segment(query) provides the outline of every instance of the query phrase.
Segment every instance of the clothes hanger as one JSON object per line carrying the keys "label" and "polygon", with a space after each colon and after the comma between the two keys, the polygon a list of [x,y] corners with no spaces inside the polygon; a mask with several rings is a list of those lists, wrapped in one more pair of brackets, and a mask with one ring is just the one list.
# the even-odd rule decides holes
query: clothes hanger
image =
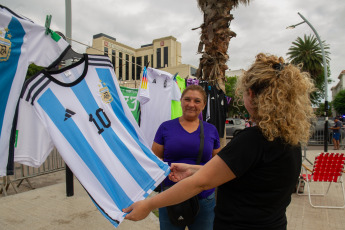
{"label": "clothes hanger", "polygon": [[[84,55],[76,52],[69,46],[63,53],[61,56],[63,56],[57,60],[49,66],[46,68],[50,70],[59,69],[59,67],[62,63],[60,62],[64,62],[64,66],[67,66],[67,63],[71,63],[69,65],[78,60],[85,56]],[[52,16],[47,14],[45,24],[46,32],[45,30],[46,35],[51,34],[51,36],[58,35],[64,39],[66,41],[67,41],[65,35],[62,33],[58,31],[54,31],[50,29],[50,27]],[[67,62],[67,60],[72,60],[69,62]]]}
{"label": "clothes hanger", "polygon": [[[67,41],[65,35],[62,33],[58,31],[55,32],[50,29],[51,19],[52,19],[52,15],[47,15],[46,17],[45,26],[46,30],[45,32],[47,36],[50,32],[51,34],[55,33],[59,35],[61,37],[66,41]],[[83,54],[80,54],[76,52],[70,47],[67,52],[60,61],[64,61],[70,59],[75,59],[82,58],[83,56]]]}
{"label": "clothes hanger", "polygon": [[[63,57],[61,60],[61,61],[65,61],[69,59],[76,60],[74,59],[79,59],[83,57],[83,54],[78,53],[71,48],[73,47],[70,47],[67,52]],[[67,41],[65,35],[61,32],[57,31],[54,33],[56,33],[60,36],[65,40]]]}

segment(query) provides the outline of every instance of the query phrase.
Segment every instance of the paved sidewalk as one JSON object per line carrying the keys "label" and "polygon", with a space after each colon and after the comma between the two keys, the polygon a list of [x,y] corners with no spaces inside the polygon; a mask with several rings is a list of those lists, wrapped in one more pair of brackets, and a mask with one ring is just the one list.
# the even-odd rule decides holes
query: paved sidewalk
{"label": "paved sidewalk", "polygon": [[[70,197],[66,197],[66,190],[65,183],[61,183],[1,198],[0,201],[0,229],[13,230],[21,230],[25,229],[36,230],[78,230],[83,229],[87,230],[110,229],[115,229],[108,220],[102,216],[77,180],[74,180],[74,196]],[[288,230],[322,230],[326,229],[341,230],[345,230],[345,209],[320,209],[312,208],[309,203],[308,196],[300,196],[293,194],[291,203],[287,210],[288,226]],[[123,221],[117,229],[122,230],[159,230],[159,222],[157,217],[152,213],[144,220],[139,222]],[[331,187],[329,194],[326,198],[320,196],[314,200],[318,204],[328,204],[333,205],[342,203],[340,186],[336,184]],[[307,152],[307,158],[313,163],[315,155],[321,152],[320,150],[311,150]],[[320,185],[310,188],[314,191],[318,191],[327,185]],[[339,151],[345,153],[343,149]],[[306,160],[304,164],[308,164]]]}
{"label": "paved sidewalk", "polygon": [[[13,230],[72,230],[96,230],[100,229],[105,230],[115,229],[113,225],[100,213],[80,184],[78,180],[74,180],[74,196],[70,197],[66,197],[66,188],[65,183],[61,183],[10,196],[4,197],[0,199],[0,229]],[[154,230],[159,229],[159,222],[157,217],[152,213],[146,219],[138,222],[134,222],[126,220],[119,225],[118,230]]]}

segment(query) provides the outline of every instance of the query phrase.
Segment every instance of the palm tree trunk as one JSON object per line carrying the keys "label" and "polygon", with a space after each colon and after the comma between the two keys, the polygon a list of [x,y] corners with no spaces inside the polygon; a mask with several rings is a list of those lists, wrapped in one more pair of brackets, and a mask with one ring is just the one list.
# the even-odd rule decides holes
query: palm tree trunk
{"label": "palm tree trunk", "polygon": [[[231,31],[229,27],[231,22],[234,18],[230,11],[235,7],[237,7],[240,2],[245,4],[249,3],[249,0],[198,0],[198,5],[204,14],[204,23],[200,26],[201,30],[200,43],[197,51],[203,55],[200,59],[199,67],[196,73],[196,78],[203,80],[207,80],[209,84],[214,85],[225,92],[225,71],[229,68],[226,64],[229,58],[227,52],[230,41],[231,38],[236,36],[235,32]],[[221,147],[225,146],[226,142],[226,134],[225,137],[221,139]]]}

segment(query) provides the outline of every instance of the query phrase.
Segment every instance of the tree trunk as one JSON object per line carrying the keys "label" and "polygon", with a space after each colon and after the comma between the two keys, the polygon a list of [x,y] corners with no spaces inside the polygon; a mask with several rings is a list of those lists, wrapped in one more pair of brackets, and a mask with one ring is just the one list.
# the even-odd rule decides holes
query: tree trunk
{"label": "tree trunk", "polygon": [[[233,19],[233,15],[229,13],[233,8],[238,5],[239,1],[225,1],[209,0],[203,1],[199,0],[198,3],[204,14],[204,23],[200,26],[201,30],[200,42],[199,44],[198,53],[202,54],[200,61],[199,67],[196,73],[196,77],[199,79],[208,81],[210,85],[214,85],[225,92],[225,71],[229,68],[226,64],[229,58],[227,54],[229,43],[231,38],[237,35],[229,29],[230,23]],[[226,145],[226,131],[224,137],[220,139],[222,148]]]}

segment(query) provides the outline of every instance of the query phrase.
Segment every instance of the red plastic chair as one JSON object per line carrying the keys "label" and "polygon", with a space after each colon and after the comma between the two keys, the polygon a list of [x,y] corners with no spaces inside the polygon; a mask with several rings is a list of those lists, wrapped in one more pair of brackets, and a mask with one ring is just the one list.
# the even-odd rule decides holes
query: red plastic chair
{"label": "red plastic chair", "polygon": [[[308,169],[307,167],[303,165],[305,173],[301,175],[306,183],[308,188],[309,201],[311,205],[316,208],[345,208],[345,195],[343,183],[342,175],[344,168],[345,157],[343,153],[322,153],[315,157],[315,161],[313,166],[313,170]],[[312,201],[311,196],[325,196],[328,192],[332,183],[341,183],[344,204],[341,206],[318,206],[313,204]],[[321,194],[311,194],[310,189],[310,182],[330,182],[326,192]],[[301,184],[300,180],[297,189],[298,192]],[[311,174],[308,173],[310,170]],[[300,194],[296,193],[299,195],[304,195]]]}

